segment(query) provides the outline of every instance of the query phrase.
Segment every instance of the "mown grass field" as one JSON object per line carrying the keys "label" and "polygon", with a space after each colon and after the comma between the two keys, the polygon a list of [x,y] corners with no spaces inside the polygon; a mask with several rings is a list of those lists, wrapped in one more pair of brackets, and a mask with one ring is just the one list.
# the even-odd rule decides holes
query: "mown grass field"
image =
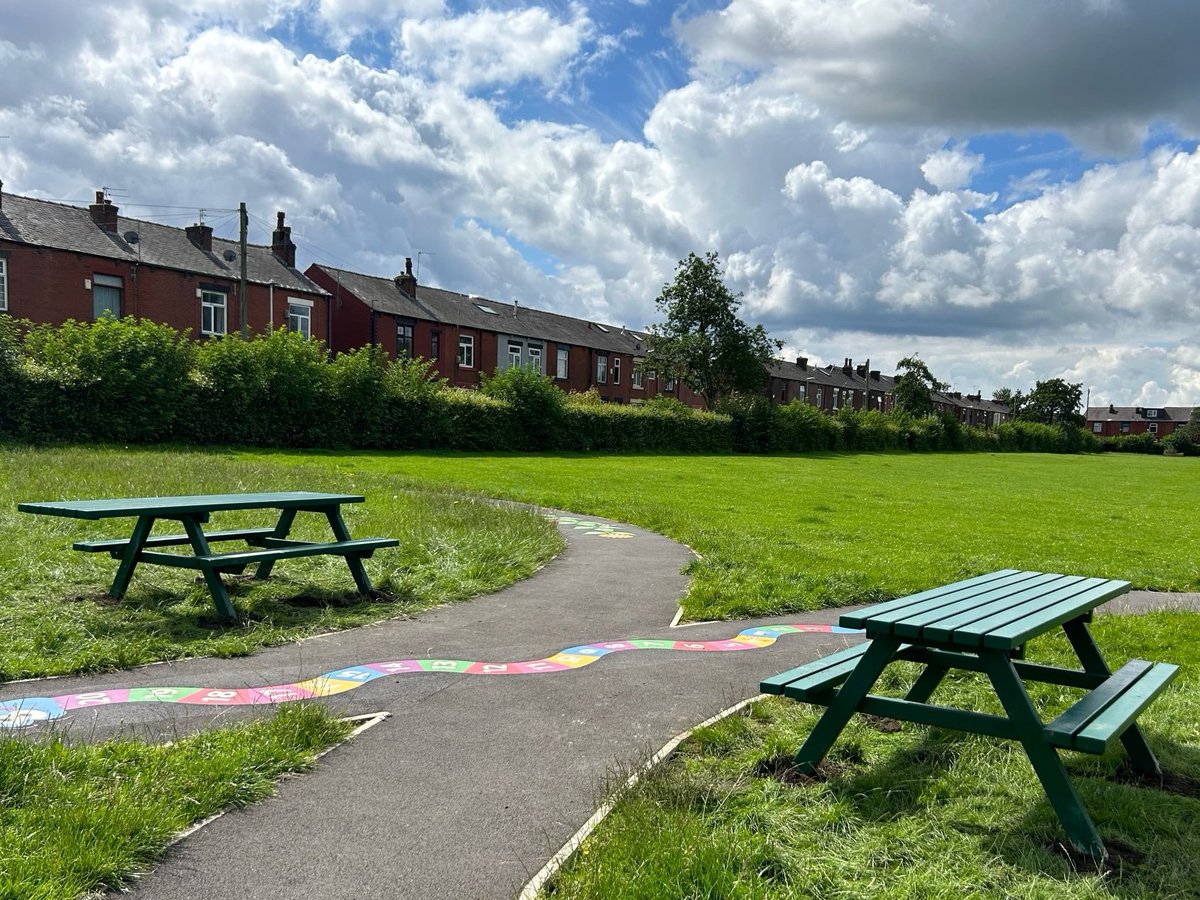
{"label": "mown grass field", "polygon": [[[633,456],[414,454],[328,455],[330,467],[393,477],[408,486],[461,489],[635,523],[688,544],[703,557],[689,568],[694,581],[683,605],[689,619],[741,618],[879,600],[1001,568],[1019,568],[1129,579],[1138,589],[1200,591],[1200,493],[1200,459],[1114,455],[948,454],[821,454],[773,457],[637,455]],[[312,465],[308,456],[248,453],[255,462]]]}
{"label": "mown grass field", "polygon": [[[0,635],[0,680],[98,670],[186,656],[233,656],[326,631],[353,627],[492,592],[527,576],[558,552],[563,544],[553,525],[534,513],[499,507],[416,483],[322,459],[311,465],[280,465],[217,452],[107,448],[28,449],[0,447]],[[368,501],[342,507],[352,535],[396,537],[401,546],[377,552],[365,565],[380,596],[360,599],[344,560],[334,557],[287,560],[277,565],[269,581],[230,581],[233,601],[243,619],[231,627],[214,623],[211,596],[195,572],[140,565],[126,597],[119,604],[105,597],[118,563],[106,554],[73,552],[71,544],[81,539],[130,536],[132,518],[90,522],[18,513],[16,503],[24,501],[258,491],[309,490],[363,494]],[[275,524],[273,510],[213,515],[212,528]],[[295,525],[296,536],[324,540],[329,534],[327,521],[314,514],[301,514]],[[162,522],[154,533],[178,532],[178,523]]]}
{"label": "mown grass field", "polygon": [[[1200,616],[1186,613],[1157,613],[1142,617],[1099,617],[1092,629],[1114,668],[1133,656],[1180,663],[1182,675],[1139,719],[1169,779],[1166,786],[1133,783],[1119,745],[1103,757],[1063,753],[1075,785],[1110,849],[1129,852],[1102,873],[1073,861],[1059,847],[1066,838],[1024,753],[1017,743],[855,716],[814,780],[790,770],[790,759],[824,710],[779,698],[765,700],[695,734],[669,763],[658,768],[627,794],[548,887],[543,896],[602,900],[695,898],[963,900],[967,898],[1146,898],[1196,898],[1200,893],[1200,653],[1194,637]],[[932,701],[1001,713],[991,688],[975,676],[961,674],[935,691]],[[1034,684],[1029,691],[1044,718],[1053,715],[1079,694],[1066,689]],[[1045,637],[1030,643],[1029,659],[1075,665],[1065,639]],[[881,691],[902,694],[917,667],[904,672],[887,671]]]}

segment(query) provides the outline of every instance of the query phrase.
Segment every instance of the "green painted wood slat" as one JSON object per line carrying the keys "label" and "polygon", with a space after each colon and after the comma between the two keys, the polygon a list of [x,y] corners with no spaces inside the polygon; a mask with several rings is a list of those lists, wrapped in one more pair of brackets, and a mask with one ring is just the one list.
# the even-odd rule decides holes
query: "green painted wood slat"
{"label": "green painted wood slat", "polygon": [[[74,542],[73,550],[85,552],[121,552],[130,545],[130,538],[118,538]],[[210,542],[216,541],[249,539],[267,536],[272,533],[273,528],[266,527],[206,532],[205,537]],[[143,546],[148,547],[186,545],[191,539],[186,535],[160,535],[148,537]]]}
{"label": "green painted wood slat", "polygon": [[844,614],[839,618],[839,624],[843,627],[859,629],[864,628],[872,620],[884,620],[891,616],[900,615],[925,603],[935,603],[941,598],[970,590],[977,586],[991,582],[1030,574],[1017,570],[1005,569],[947,585],[881,603],[856,611]]}
{"label": "green painted wood slat", "polygon": [[1031,638],[1082,615],[1090,615],[1097,606],[1129,591],[1131,582],[1116,580],[1105,580],[1100,584],[1089,588],[1076,596],[1040,610],[1018,617],[1006,624],[997,626],[989,625],[983,636],[983,645],[990,648],[1007,649],[1021,645]]}
{"label": "green painted wood slat", "polygon": [[760,689],[763,693],[779,695],[784,693],[784,688],[794,682],[806,679],[816,679],[815,683],[820,683],[825,677],[832,677],[838,680],[845,680],[829,673],[832,669],[840,673],[841,669],[848,665],[851,670],[858,662],[869,646],[869,642],[850,647],[767,678],[760,682]]}
{"label": "green painted wood slat", "polygon": [[1141,712],[1165,689],[1178,673],[1178,666],[1167,663],[1152,663],[1142,660],[1133,660],[1112,676],[1105,683],[1082,698],[1045,727],[1046,740],[1054,746],[1096,754],[1104,753],[1133,723]]}
{"label": "green painted wood slat", "polygon": [[909,617],[897,619],[893,622],[893,632],[899,636],[925,637],[928,630],[935,628],[951,632],[959,625],[965,625],[994,613],[1007,609],[1015,602],[1014,598],[1030,596],[1039,591],[1049,591],[1054,589],[1054,585],[1066,577],[1055,573],[1030,573],[1029,577],[1017,583],[1007,582],[1001,586],[989,589],[936,609],[927,610]]}
{"label": "green painted wood slat", "polygon": [[321,510],[344,503],[364,502],[366,497],[359,495],[293,491],[180,496],[36,502],[18,503],[18,510],[22,512],[90,520],[147,515],[162,518],[167,518],[226,510],[309,508]]}
{"label": "green painted wood slat", "polygon": [[382,538],[366,538],[324,543],[306,543],[299,545],[232,553],[186,556],[149,551],[139,554],[139,561],[172,567],[202,570],[238,566],[243,567],[256,562],[318,555],[359,556],[370,557],[375,550],[399,545],[398,539]]}

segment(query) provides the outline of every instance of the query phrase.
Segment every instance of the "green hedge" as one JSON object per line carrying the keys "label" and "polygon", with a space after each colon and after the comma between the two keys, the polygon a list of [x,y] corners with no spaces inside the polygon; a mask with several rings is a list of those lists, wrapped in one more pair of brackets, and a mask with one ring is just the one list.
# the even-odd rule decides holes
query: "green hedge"
{"label": "green hedge", "polygon": [[140,443],[179,441],[196,444],[387,449],[751,452],[995,450],[1073,452],[1099,449],[1095,438],[1081,430],[1012,421],[989,432],[967,428],[948,415],[919,418],[844,409],[832,417],[799,401],[775,407],[762,397],[734,398],[712,413],[691,410],[672,398],[658,398],[642,406],[603,404],[595,393],[565,395],[541,373],[516,367],[483,379],[480,391],[451,388],[425,360],[390,361],[380,349],[369,347],[329,358],[321,344],[281,330],[243,341],[237,335],[197,342],[168,327],[135,318],[39,327],[0,317],[0,434],[34,443],[59,440]]}

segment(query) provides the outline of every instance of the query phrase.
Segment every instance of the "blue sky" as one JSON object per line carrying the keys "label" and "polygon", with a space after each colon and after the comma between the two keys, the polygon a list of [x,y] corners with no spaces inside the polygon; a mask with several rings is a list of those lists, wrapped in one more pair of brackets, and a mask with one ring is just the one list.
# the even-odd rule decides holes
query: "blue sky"
{"label": "blue sky", "polygon": [[256,222],[285,209],[303,258],[391,276],[420,253],[422,282],[640,328],[654,319],[657,293],[688,252],[719,251],[730,287],[744,294],[743,314],[785,342],[785,353],[839,364],[846,356],[889,362],[919,352],[942,380],[986,391],[1059,376],[1088,385],[1096,402],[1200,404],[1200,53],[1200,5],[1167,0],[852,0],[707,0],[703,2],[359,0],[112,0],[102,5],[47,0],[7,11],[0,53],[0,176],[8,191],[85,203],[101,185],[125,187],[115,199],[132,215],[178,224],[247,201]]}

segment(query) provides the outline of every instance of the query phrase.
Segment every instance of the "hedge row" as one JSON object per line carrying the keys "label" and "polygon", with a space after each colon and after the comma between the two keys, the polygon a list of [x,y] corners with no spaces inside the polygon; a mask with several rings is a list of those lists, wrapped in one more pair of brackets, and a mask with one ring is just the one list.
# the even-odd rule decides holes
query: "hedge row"
{"label": "hedge row", "polygon": [[1010,422],[990,432],[966,428],[951,417],[913,418],[844,409],[834,418],[799,402],[775,408],[763,398],[740,398],[711,413],[691,410],[672,398],[657,398],[640,407],[602,404],[596,394],[565,395],[546,377],[529,369],[512,369],[484,379],[479,391],[450,388],[425,361],[391,361],[375,347],[328,357],[322,345],[282,330],[243,341],[234,335],[198,343],[169,327],[132,319],[33,327],[0,317],[0,434],[34,443],[60,440],[132,443],[182,442],[195,444],[380,449],[682,451],[701,452],[803,452],[827,450],[1010,450],[1068,452],[1098,449],[1086,431]]}

